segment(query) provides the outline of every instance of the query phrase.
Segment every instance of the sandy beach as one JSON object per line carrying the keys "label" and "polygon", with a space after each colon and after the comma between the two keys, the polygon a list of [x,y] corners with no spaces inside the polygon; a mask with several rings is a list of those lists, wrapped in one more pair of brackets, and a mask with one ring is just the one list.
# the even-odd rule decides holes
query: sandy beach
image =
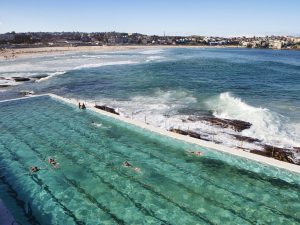
{"label": "sandy beach", "polygon": [[238,48],[238,46],[181,46],[175,45],[177,46],[165,45],[132,45],[128,46],[89,46],[67,47],[46,47],[28,48],[24,48],[4,49],[0,50],[0,59],[11,59],[21,57],[26,57],[42,55],[63,54],[70,52],[106,52],[123,51],[139,49],[150,49],[173,48]]}

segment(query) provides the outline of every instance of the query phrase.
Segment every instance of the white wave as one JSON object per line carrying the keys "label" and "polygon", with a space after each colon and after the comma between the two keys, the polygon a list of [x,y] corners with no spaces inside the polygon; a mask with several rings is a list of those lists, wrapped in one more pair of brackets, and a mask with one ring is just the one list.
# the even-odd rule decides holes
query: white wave
{"label": "white wave", "polygon": [[108,58],[112,56],[108,55],[82,55],[82,57],[86,58],[90,58],[99,59]]}
{"label": "white wave", "polygon": [[213,114],[217,117],[224,118],[241,120],[249,122],[252,124],[251,128],[246,130],[242,131],[242,135],[248,136],[260,139],[269,144],[277,146],[286,147],[300,146],[300,139],[299,141],[300,134],[299,127],[298,131],[288,119],[281,115],[277,113],[273,112],[266,108],[256,107],[249,105],[237,97],[231,96],[233,95],[227,92],[221,94],[216,98],[212,99],[207,102],[209,109],[213,110]]}
{"label": "white wave", "polygon": [[192,107],[190,106],[198,103],[195,97],[184,91],[164,91],[158,90],[154,94],[145,96],[136,96],[131,98],[127,101],[118,101],[111,99],[102,99],[100,104],[106,104],[116,109],[123,116],[131,118],[135,120],[146,122],[163,129],[177,128],[178,129],[195,131],[200,134],[205,138],[212,141],[217,141],[231,147],[242,147],[250,149],[260,149],[260,147],[250,143],[242,143],[234,138],[230,133],[236,133],[229,129],[227,130],[222,128],[214,127],[202,121],[191,121],[185,120],[190,116],[178,113],[180,109]]}
{"label": "white wave", "polygon": [[166,57],[160,56],[150,56],[146,58],[146,62],[155,61],[164,59]]}
{"label": "white wave", "polygon": [[60,71],[56,72],[46,73],[47,76],[39,79],[34,82],[41,82],[49,79],[55,76],[62,75],[66,73],[66,71]]}
{"label": "white wave", "polygon": [[153,49],[149,50],[141,51],[140,54],[150,55],[159,54],[163,52],[165,50],[161,49]]}
{"label": "white wave", "polygon": [[144,96],[135,96],[131,98],[127,101],[117,101],[110,99],[102,99],[101,102],[103,104],[107,104],[119,110],[121,114],[129,117],[133,116],[135,118],[144,120],[145,116],[154,124],[161,127],[161,123],[165,124],[164,123],[163,119],[167,116],[176,114],[179,109],[187,107],[191,104],[195,104],[198,100],[196,98],[186,92],[182,91],[163,91],[159,90],[151,95]]}
{"label": "white wave", "polygon": [[[105,104],[114,108],[123,116],[148,123],[163,129],[177,128],[178,129],[194,131],[200,134],[202,138],[229,146],[235,148],[240,147],[246,149],[264,150],[261,144],[244,142],[237,139],[232,135],[239,133],[228,128],[226,129],[219,127],[212,126],[204,121],[190,121],[186,119],[191,115],[184,115],[179,113],[180,109],[189,108],[193,105],[198,103],[196,98],[188,93],[183,91],[162,91],[160,90],[151,95],[139,96],[132,97],[127,101],[118,101],[111,99],[101,99],[101,104]],[[298,142],[292,134],[300,134],[300,124],[289,127],[289,132],[285,132],[280,130],[276,121],[277,117],[272,114],[269,110],[261,108],[256,108],[247,104],[240,99],[232,96],[228,93],[224,93],[207,103],[214,112],[215,116],[231,119],[238,119],[251,122],[253,125],[250,129],[242,131],[241,135],[248,136],[260,139],[272,145],[281,145],[286,147],[299,146]],[[300,159],[300,154],[295,153],[294,156]],[[282,116],[278,116],[280,120]],[[273,123],[275,120],[275,126]]]}
{"label": "white wave", "polygon": [[86,64],[78,66],[77,66],[73,69],[77,70],[78,69],[89,68],[93,68],[112,65],[116,65],[133,64],[138,62],[127,60],[124,61],[107,62],[95,63]]}
{"label": "white wave", "polygon": [[13,79],[7,78],[3,79],[0,79],[0,85],[5,85],[12,86],[17,85],[17,81],[16,83]]}

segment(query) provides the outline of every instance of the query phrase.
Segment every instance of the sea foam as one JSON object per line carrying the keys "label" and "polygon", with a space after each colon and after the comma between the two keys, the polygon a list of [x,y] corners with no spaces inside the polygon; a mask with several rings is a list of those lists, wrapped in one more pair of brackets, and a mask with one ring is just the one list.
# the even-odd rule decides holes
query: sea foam
{"label": "sea foam", "polygon": [[213,110],[213,114],[217,117],[231,119],[235,119],[250,122],[252,125],[250,129],[247,129],[242,132],[242,135],[248,136],[260,139],[266,143],[278,146],[285,147],[291,147],[300,145],[300,139],[299,141],[300,133],[298,128],[285,117],[275,112],[273,112],[266,108],[260,107],[255,107],[250,105],[245,102],[240,98],[233,96],[230,92],[221,93],[221,94],[215,98],[210,99],[207,103],[209,109]]}
{"label": "sea foam", "polygon": [[123,61],[108,62],[92,63],[80,65],[81,66],[77,66],[73,69],[75,70],[87,68],[95,68],[105,66],[113,65],[117,65],[132,64],[136,63],[138,62],[127,60]]}

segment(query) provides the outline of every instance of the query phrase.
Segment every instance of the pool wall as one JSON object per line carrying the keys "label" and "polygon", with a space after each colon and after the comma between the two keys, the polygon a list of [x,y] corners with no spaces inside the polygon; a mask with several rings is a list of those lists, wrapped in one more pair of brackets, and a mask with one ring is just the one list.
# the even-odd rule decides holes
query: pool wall
{"label": "pool wall", "polygon": [[51,93],[46,93],[48,94],[37,95],[14,99],[4,100],[0,102],[5,102],[37,97],[44,96],[49,96],[54,99],[59,100],[71,105],[78,106],[78,102],[84,102],[87,109],[97,113],[135,126],[158,134],[182,141],[192,144],[218,151],[223,153],[239,157],[260,163],[261,163],[277,168],[286,170],[295,173],[300,174],[300,166],[293,164],[277,160],[273,158],[266,157],[259,155],[251,153],[245,151],[232,148],[218,144],[182,135],[162,129],[140,121],[128,118],[108,112],[95,108],[93,103],[82,100],[77,100],[59,96]]}
{"label": "pool wall", "polygon": [[247,152],[245,151],[232,148],[218,144],[202,140],[193,138],[188,136],[185,136],[159,128],[143,122],[124,117],[114,114],[95,108],[93,103],[86,102],[83,100],[79,100],[71,99],[52,94],[47,94],[54,99],[58,99],[63,101],[77,106],[79,101],[81,102],[85,102],[87,109],[101,114],[136,126],[156,133],[182,141],[208,148],[214,150],[244,158],[261,163],[263,163],[275,167],[283,169],[300,174],[300,166],[293,164],[266,157]]}

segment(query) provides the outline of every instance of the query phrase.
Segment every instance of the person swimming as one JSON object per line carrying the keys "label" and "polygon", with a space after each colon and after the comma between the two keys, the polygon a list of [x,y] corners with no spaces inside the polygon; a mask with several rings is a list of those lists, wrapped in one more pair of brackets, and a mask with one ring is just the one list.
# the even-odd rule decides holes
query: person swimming
{"label": "person swimming", "polygon": [[36,166],[32,166],[29,168],[30,172],[31,173],[35,173],[41,170],[41,169]]}
{"label": "person swimming", "polygon": [[141,169],[137,167],[132,167],[134,166],[127,161],[125,161],[122,165],[125,167],[132,168],[135,172],[140,173],[141,171]]}
{"label": "person swimming", "polygon": [[81,103],[79,101],[78,106],[80,110],[81,108]]}
{"label": "person swimming", "polygon": [[190,153],[195,155],[199,157],[199,155],[200,157],[203,153],[199,151],[194,151],[190,152]]}
{"label": "person swimming", "polygon": [[134,167],[127,161],[125,161],[122,165],[125,167],[132,167],[130,168]]}
{"label": "person swimming", "polygon": [[86,109],[86,107],[84,103],[83,103],[81,107],[81,109]]}
{"label": "person swimming", "polygon": [[54,159],[50,157],[48,160],[48,163],[54,167],[54,168],[58,168],[59,167],[59,163],[56,162],[55,159]]}
{"label": "person swimming", "polygon": [[198,157],[202,156],[204,154],[202,152],[198,151],[186,151],[188,155],[194,155]]}

